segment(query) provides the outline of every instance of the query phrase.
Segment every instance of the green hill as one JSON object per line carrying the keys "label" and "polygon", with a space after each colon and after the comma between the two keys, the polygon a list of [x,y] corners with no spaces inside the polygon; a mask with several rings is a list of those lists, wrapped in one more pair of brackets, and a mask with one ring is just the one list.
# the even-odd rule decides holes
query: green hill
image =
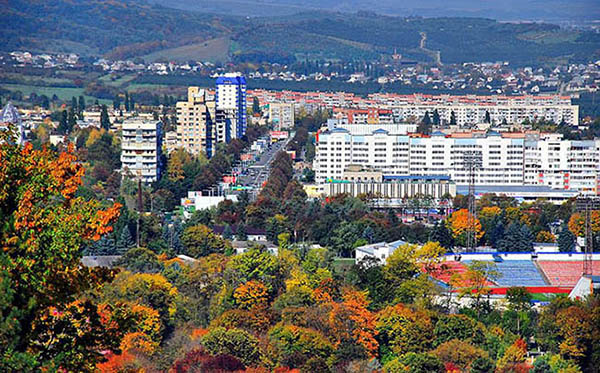
{"label": "green hill", "polygon": [[[86,55],[102,55],[114,59],[142,57],[149,61],[164,59],[183,61],[192,60],[271,62],[289,63],[303,59],[338,60],[376,59],[392,53],[394,49],[411,59],[431,61],[432,51],[439,51],[443,63],[495,61],[510,61],[512,65],[535,65],[559,61],[586,62],[600,57],[600,42],[597,34],[560,29],[557,25],[530,23],[504,23],[482,18],[433,18],[381,16],[366,11],[353,14],[316,11],[277,17],[250,18],[209,14],[162,7],[142,0],[12,0],[0,10],[0,28],[4,42],[0,48],[5,51],[20,49],[52,52],[71,51]],[[418,47],[423,33],[426,37],[426,52]]]}

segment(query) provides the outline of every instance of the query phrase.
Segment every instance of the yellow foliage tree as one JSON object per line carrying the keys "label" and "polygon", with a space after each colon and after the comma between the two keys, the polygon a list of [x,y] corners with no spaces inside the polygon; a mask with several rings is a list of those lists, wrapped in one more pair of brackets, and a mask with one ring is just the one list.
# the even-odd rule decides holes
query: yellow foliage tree
{"label": "yellow foliage tree", "polygon": [[541,231],[537,234],[536,239],[537,242],[550,243],[554,243],[556,242],[556,238],[551,232],[545,231]]}

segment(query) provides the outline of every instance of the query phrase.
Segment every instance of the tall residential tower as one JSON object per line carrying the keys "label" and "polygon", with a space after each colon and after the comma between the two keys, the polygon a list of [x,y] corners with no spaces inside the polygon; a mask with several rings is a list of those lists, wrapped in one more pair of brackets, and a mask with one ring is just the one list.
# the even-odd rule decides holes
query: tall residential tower
{"label": "tall residential tower", "polygon": [[247,106],[246,97],[246,81],[244,77],[238,74],[230,73],[217,78],[215,95],[217,114],[217,122],[225,124],[216,130],[223,130],[227,142],[234,138],[240,138],[245,135],[247,123],[247,115],[246,110]]}

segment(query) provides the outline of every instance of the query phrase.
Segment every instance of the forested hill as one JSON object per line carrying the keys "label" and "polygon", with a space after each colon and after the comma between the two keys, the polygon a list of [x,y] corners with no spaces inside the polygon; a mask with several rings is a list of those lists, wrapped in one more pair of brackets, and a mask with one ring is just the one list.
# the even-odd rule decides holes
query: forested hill
{"label": "forested hill", "polygon": [[278,17],[252,18],[211,14],[161,7],[142,0],[9,0],[1,0],[0,18],[3,52],[18,49],[53,52],[66,51],[95,56],[103,55],[112,58],[143,57],[150,61],[158,58],[178,60],[201,59],[210,54],[220,61],[277,62],[288,63],[295,60],[314,59],[374,59],[390,55],[396,48],[407,60],[432,61],[429,53],[418,46],[424,32],[426,36],[426,49],[440,52],[442,63],[497,61],[509,61],[514,65],[534,65],[543,63],[584,62],[600,58],[600,34],[562,30],[556,25],[529,23],[503,23],[481,18],[409,18],[385,16],[362,12],[352,14],[315,11]]}

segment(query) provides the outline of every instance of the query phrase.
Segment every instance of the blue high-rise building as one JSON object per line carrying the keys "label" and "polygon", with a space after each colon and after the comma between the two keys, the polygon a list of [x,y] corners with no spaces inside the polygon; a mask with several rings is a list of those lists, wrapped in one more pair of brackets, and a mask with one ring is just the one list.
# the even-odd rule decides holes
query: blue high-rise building
{"label": "blue high-rise building", "polygon": [[238,74],[231,73],[217,78],[215,96],[216,106],[217,132],[222,132],[225,138],[225,142],[229,142],[232,138],[240,138],[245,135],[247,124],[246,81],[244,77]]}

